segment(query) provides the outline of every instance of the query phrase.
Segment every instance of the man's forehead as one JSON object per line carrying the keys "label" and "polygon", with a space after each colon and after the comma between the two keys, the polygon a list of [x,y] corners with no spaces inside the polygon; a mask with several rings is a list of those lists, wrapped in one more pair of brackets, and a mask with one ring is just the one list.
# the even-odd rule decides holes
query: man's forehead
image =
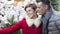
{"label": "man's forehead", "polygon": [[38,2],[37,4],[37,2],[34,4],[38,5],[42,5],[42,2]]}
{"label": "man's forehead", "polygon": [[42,6],[42,2],[39,2],[34,4],[36,4],[36,6]]}
{"label": "man's forehead", "polygon": [[42,2],[39,2],[36,4],[41,5],[42,5]]}

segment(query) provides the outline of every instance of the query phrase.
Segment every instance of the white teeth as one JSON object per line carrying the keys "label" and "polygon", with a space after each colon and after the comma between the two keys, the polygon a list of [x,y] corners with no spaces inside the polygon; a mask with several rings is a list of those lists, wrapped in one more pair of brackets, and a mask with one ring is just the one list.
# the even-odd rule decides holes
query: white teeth
{"label": "white teeth", "polygon": [[36,14],[39,15],[39,13]]}

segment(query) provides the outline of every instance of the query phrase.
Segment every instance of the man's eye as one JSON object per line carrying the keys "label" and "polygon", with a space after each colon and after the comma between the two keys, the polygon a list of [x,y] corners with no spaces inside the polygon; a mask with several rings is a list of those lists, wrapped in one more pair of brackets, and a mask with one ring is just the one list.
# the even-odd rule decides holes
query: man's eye
{"label": "man's eye", "polygon": [[28,10],[29,13],[31,10]]}
{"label": "man's eye", "polygon": [[37,7],[40,8],[42,7]]}

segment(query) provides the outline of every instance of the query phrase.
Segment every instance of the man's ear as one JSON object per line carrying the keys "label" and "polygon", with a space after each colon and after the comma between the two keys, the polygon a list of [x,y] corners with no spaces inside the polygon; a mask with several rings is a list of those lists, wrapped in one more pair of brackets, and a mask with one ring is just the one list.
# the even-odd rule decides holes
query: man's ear
{"label": "man's ear", "polygon": [[48,5],[45,5],[44,9],[47,10],[48,10]]}

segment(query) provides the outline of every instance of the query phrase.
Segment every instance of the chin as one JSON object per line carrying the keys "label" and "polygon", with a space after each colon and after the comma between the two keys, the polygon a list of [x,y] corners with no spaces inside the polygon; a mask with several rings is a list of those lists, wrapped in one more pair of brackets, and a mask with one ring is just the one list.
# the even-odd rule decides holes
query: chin
{"label": "chin", "polygon": [[30,18],[32,18],[31,16]]}
{"label": "chin", "polygon": [[29,16],[29,18],[32,18],[32,16]]}

